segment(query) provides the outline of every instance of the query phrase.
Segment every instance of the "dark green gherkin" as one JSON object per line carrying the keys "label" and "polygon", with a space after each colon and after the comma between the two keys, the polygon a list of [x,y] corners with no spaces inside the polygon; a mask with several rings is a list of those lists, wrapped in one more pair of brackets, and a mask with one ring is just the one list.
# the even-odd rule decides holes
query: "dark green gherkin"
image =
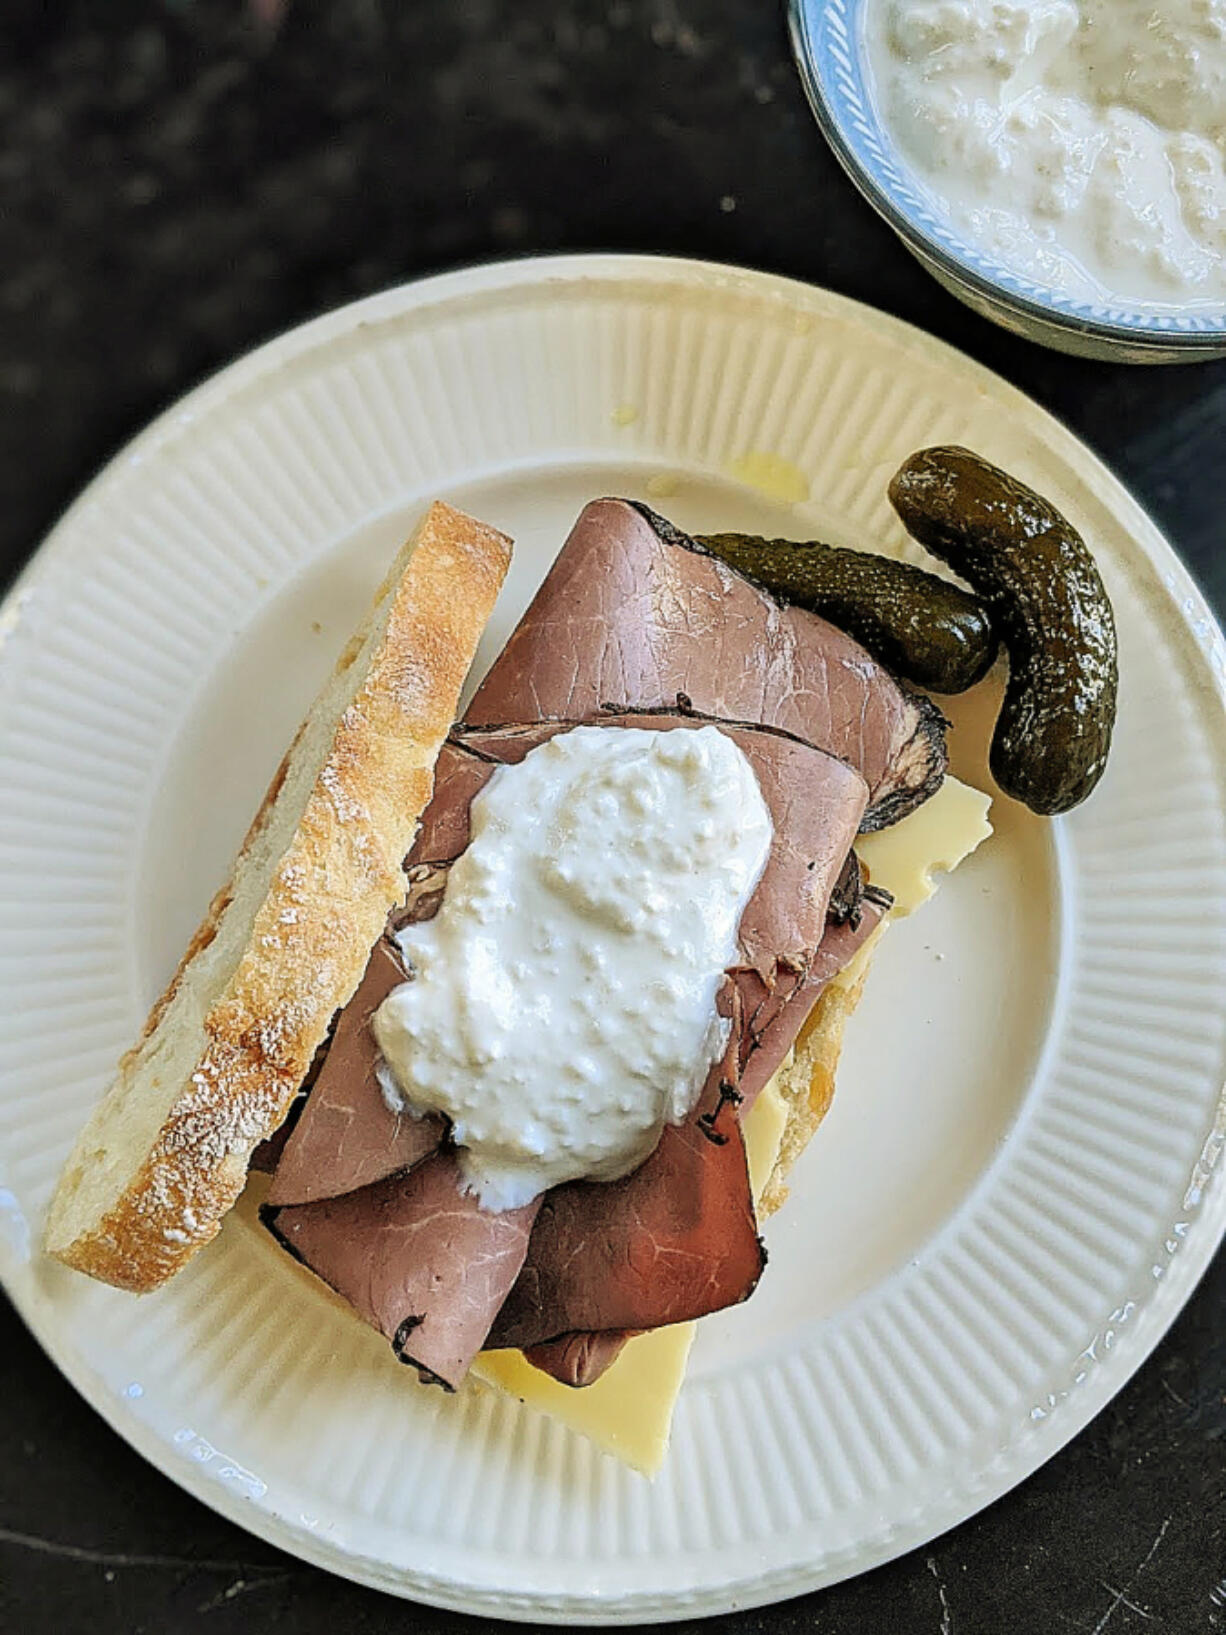
{"label": "dark green gherkin", "polygon": [[890,483],[890,498],[909,533],[964,578],[984,600],[1009,655],[1010,675],[992,743],[990,767],[1001,788],[1044,816],[1064,812],[1088,797],[1105,769],[1115,719],[1118,678],[1116,634],[1112,608],[1094,560],[1077,531],[1050,503],[1016,479],[964,448],[952,446],[925,449],[909,457]]}
{"label": "dark green gherkin", "polygon": [[818,541],[797,542],[731,533],[695,536],[699,545],[777,597],[819,614],[850,634],[895,674],[921,687],[944,693],[962,692],[984,676],[993,662],[997,645],[988,614],[979,601],[962,588],[914,566],[870,552],[834,547]]}

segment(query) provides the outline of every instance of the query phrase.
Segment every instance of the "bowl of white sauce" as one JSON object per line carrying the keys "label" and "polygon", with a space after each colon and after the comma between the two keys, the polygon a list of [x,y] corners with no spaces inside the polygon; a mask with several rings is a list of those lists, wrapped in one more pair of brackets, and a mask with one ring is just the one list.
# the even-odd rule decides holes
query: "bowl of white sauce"
{"label": "bowl of white sauce", "polygon": [[805,87],[822,130],[854,182],[935,277],[974,309],[1020,334],[1075,354],[1141,362],[1189,361],[1226,355],[1226,0],[961,0],[790,0],[793,42]]}

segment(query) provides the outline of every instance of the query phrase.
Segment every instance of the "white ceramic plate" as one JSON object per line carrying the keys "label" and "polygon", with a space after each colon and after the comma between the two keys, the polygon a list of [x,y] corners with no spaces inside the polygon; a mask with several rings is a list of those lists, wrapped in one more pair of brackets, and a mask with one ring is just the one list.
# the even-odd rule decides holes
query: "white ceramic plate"
{"label": "white ceramic plate", "polygon": [[[0,613],[0,1267],[9,1292],[51,1356],[110,1423],[169,1476],[242,1525],[308,1559],[381,1588],[480,1613],[569,1623],[674,1618],[767,1602],[857,1573],[957,1523],[1032,1471],[1090,1419],[1150,1351],[1192,1288],[1224,1231],[1226,1194],[1213,1166],[1226,1132],[1226,822],[1222,640],[1201,598],[1150,521],[1075,439],[1007,385],[920,334],[850,302],[778,279],[687,263],[598,256],[482,268],[392,291],[299,329],[225,371],[156,423],[103,473],[64,519]],[[835,1107],[769,1230],[770,1271],[749,1306],[703,1323],[664,1472],[651,1484],[510,1399],[419,1390],[383,1344],[273,1247],[243,1209],[176,1283],[139,1303],[47,1263],[36,1251],[39,1222],[61,1159],[221,876],[270,771],[393,550],[431,495],[447,495],[517,535],[517,563],[481,655],[498,648],[585,499],[606,492],[646,495],[686,526],[748,527],[904,546],[884,489],[901,456],[933,440],[968,442],[1048,493],[1092,539],[1118,611],[1123,682],[1114,760],[1095,799],[1057,825],[997,803],[998,837],[888,938],[850,1031]],[[954,738],[973,776],[988,701]]]}

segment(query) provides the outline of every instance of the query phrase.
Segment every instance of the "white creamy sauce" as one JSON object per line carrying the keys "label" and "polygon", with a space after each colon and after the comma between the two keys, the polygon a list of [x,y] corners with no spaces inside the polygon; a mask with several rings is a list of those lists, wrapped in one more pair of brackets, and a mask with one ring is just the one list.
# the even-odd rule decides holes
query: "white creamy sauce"
{"label": "white creamy sauce", "polygon": [[993,0],[868,0],[865,26],[883,121],[953,227],[1016,273],[1075,298],[1152,309],[1226,303],[1226,0]]}
{"label": "white creamy sauce", "polygon": [[723,971],[736,961],[738,922],[769,855],[773,825],[751,766],[737,745],[715,727],[661,730],[579,727],[531,751],[520,764],[499,767],[472,804],[472,843],[452,867],[439,914],[398,935],[413,978],[390,994],[373,1017],[376,1040],[410,1108],[442,1112],[452,1120],[466,1182],[488,1209],[516,1208],[551,1186],[582,1176],[612,1181],[648,1157],[665,1123],[688,1115],[729,1035],[714,1006]]}

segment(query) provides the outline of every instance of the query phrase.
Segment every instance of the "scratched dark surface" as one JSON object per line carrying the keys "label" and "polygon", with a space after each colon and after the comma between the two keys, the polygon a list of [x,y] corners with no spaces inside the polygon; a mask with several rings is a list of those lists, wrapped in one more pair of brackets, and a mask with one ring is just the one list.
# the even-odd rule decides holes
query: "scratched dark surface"
{"label": "scratched dark surface", "polygon": [[[423,272],[494,256],[558,249],[624,248],[711,257],[781,271],[851,294],[929,329],[989,364],[1066,419],[1131,483],[1226,613],[1221,507],[1226,465],[1226,365],[1142,372],[1063,359],[993,330],[940,293],[850,190],[812,127],[787,55],[780,5],[771,0],[374,0],[294,1],[275,37],[230,3],[5,0],[0,21],[0,581],[8,577],[95,468],[170,399],[252,343],[335,304]],[[917,1553],[826,1593],[720,1621],[731,1632],[975,1635],[1070,1631],[1186,1635],[1226,1628],[1226,1262],[1221,1258],[1151,1361],[1087,1431],[1016,1492]],[[256,1627],[297,1632],[476,1631],[478,1621],[405,1606],[298,1564],[214,1516],[140,1461],[59,1378],[8,1307],[0,1307],[0,1629],[219,1635]]]}

